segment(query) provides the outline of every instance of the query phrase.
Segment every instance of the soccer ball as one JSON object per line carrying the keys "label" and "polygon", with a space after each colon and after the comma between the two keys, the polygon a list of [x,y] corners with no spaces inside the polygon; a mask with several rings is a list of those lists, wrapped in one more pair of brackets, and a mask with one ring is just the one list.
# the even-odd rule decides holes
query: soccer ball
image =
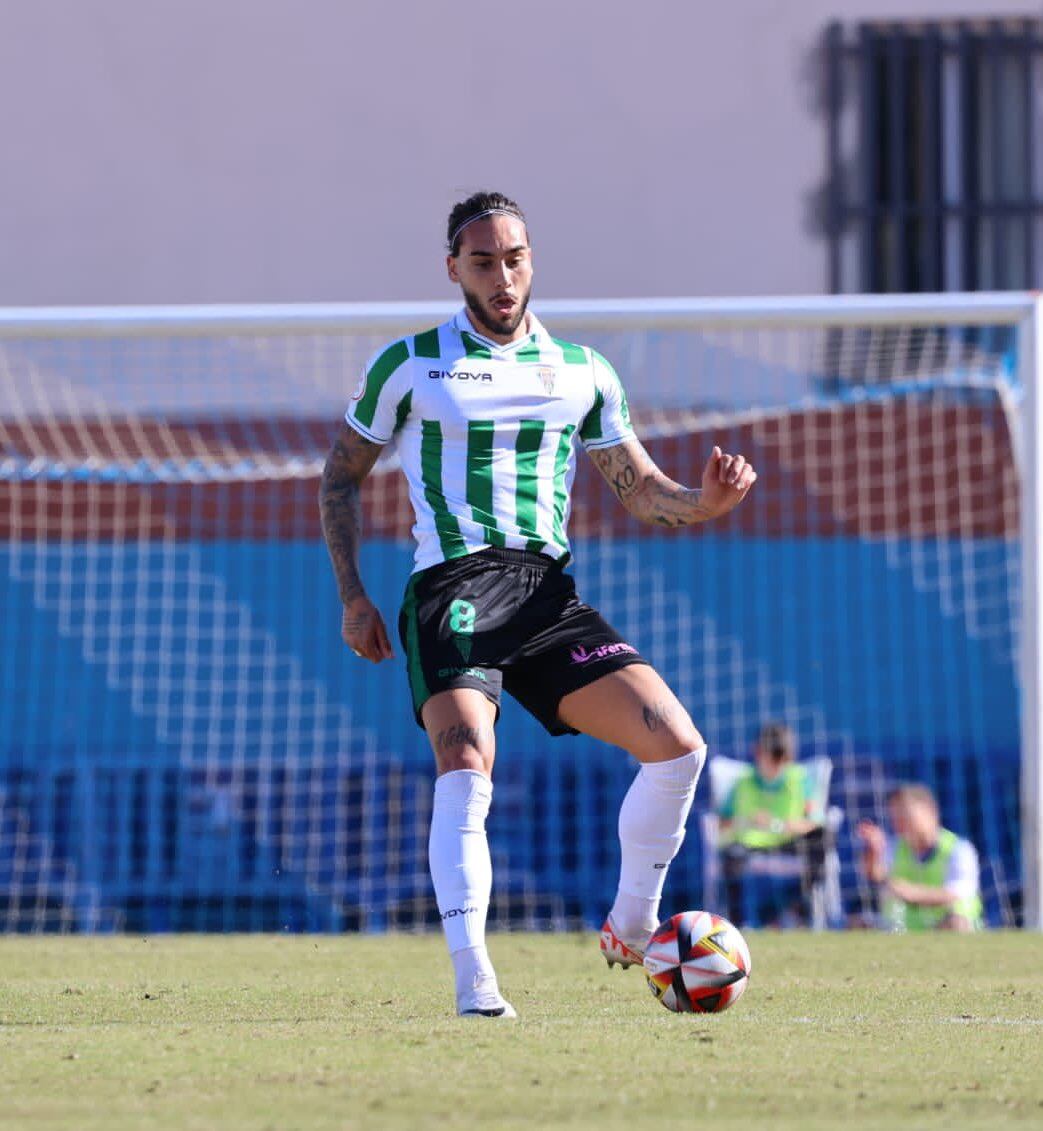
{"label": "soccer ball", "polygon": [[666,1008],[678,1012],[720,1012],[734,1004],[746,989],[751,968],[751,960],[748,946],[737,928],[721,916],[705,911],[687,911],[674,916],[659,925],[651,937],[644,955],[645,974],[652,993]]}

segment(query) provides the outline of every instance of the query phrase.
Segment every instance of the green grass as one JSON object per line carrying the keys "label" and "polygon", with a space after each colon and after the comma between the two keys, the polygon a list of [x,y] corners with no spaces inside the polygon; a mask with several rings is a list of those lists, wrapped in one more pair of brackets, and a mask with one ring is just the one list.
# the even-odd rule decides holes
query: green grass
{"label": "green grass", "polygon": [[754,967],[750,989],[734,1009],[719,1016],[671,1015],[653,1000],[639,971],[608,971],[591,936],[496,936],[491,943],[504,988],[522,1016],[516,1024],[453,1018],[448,961],[439,937],[338,937],[11,938],[0,940],[0,1128],[150,1129],[547,1128],[741,1127],[812,1128],[1042,1126],[1043,1115],[1043,939],[1027,934],[993,934],[969,938],[749,933]]}

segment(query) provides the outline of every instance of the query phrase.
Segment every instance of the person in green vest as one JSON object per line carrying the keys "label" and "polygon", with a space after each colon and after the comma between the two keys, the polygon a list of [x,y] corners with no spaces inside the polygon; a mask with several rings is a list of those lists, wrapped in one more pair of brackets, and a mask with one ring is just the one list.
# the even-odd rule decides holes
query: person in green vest
{"label": "person in green vest", "polygon": [[862,821],[855,830],[862,843],[862,866],[869,880],[879,887],[883,924],[895,930],[947,929],[968,932],[982,926],[982,903],[980,898],[978,856],[972,844],[941,825],[938,803],[928,786],[912,783],[897,786],[888,796],[889,819],[896,835],[892,840],[875,822]]}
{"label": "person in green vest", "polygon": [[[782,722],[769,722],[762,728],[754,746],[754,762],[738,779],[718,813],[729,920],[741,925],[754,920],[771,923],[791,917],[799,922],[807,920],[807,900],[813,886],[821,881],[825,863],[825,833],[821,800],[813,797],[807,770],[796,762],[796,738],[791,728]],[[804,860],[803,875],[795,892],[792,880],[788,886],[775,882],[758,892],[757,910],[750,915],[747,875],[752,855],[765,854],[798,855]]]}

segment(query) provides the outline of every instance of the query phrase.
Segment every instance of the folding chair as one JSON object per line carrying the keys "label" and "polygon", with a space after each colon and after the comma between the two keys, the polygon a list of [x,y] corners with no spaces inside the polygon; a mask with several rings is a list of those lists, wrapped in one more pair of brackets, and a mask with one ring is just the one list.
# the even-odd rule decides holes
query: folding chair
{"label": "folding chair", "polygon": [[[833,768],[831,759],[825,756],[817,756],[801,763],[808,774],[812,799],[823,814],[826,833],[825,865],[821,881],[813,885],[809,894],[811,926],[817,931],[842,922],[843,914],[840,886],[840,864],[836,846],[837,832],[844,819],[841,808],[827,806],[830,782]],[[741,774],[749,769],[750,763],[720,755],[710,757],[708,768],[712,807],[700,817],[703,842],[704,906],[709,909],[720,908],[722,899],[721,887],[722,875],[719,813]],[[800,855],[784,852],[760,851],[751,853],[746,865],[746,875],[789,879],[803,879],[805,864]]]}

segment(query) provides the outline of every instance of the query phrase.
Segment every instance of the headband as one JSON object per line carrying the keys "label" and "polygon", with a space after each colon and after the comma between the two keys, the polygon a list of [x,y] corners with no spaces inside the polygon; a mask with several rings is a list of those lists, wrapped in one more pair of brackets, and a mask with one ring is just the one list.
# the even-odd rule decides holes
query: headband
{"label": "headband", "polygon": [[496,214],[502,214],[511,216],[516,219],[521,219],[524,224],[524,220],[514,210],[498,207],[484,210],[465,220],[457,226],[450,236],[449,245],[451,251],[456,245],[457,240],[462,231],[471,224],[483,218]]}

